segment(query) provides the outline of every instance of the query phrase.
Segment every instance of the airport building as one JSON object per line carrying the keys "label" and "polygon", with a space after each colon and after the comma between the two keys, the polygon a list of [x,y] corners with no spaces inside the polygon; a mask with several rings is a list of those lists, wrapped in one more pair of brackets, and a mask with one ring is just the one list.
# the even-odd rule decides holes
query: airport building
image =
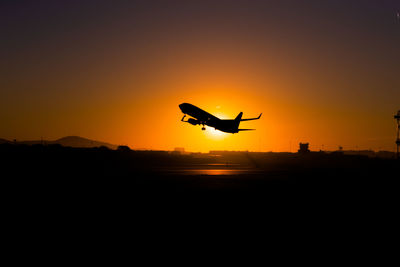
{"label": "airport building", "polygon": [[309,147],[309,143],[299,143],[299,148],[298,153],[301,154],[309,153],[310,152]]}

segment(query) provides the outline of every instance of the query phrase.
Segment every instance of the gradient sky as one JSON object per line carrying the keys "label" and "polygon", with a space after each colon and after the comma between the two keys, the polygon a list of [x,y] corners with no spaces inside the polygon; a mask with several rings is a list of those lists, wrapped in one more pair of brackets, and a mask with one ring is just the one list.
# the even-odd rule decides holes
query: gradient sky
{"label": "gradient sky", "polygon": [[[345,149],[395,150],[395,123],[393,116],[400,108],[400,22],[397,17],[400,6],[400,0],[380,0],[248,1],[110,1],[30,1],[6,0],[0,2],[0,138],[23,140],[43,138],[53,140],[69,134],[139,148],[171,150],[175,147],[185,147],[188,151],[231,150],[270,151],[296,151],[300,142],[309,142],[312,150],[336,150],[340,144]],[[224,118],[234,118],[242,110],[245,117],[253,117],[263,112],[262,120],[242,123],[241,128],[256,128],[256,131],[236,134],[220,134],[209,128],[203,132],[200,127],[179,122],[183,115],[177,106],[183,102],[188,102]]]}

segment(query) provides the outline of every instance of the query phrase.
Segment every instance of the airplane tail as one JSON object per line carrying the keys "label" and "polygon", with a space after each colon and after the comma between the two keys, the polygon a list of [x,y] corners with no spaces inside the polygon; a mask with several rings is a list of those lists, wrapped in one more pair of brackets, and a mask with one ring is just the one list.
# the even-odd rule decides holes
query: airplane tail
{"label": "airplane tail", "polygon": [[236,117],[234,121],[235,121],[236,125],[237,132],[242,131],[251,131],[256,129],[238,129],[239,127],[240,122],[242,121],[255,120],[260,118],[261,117],[261,113],[259,116],[260,117],[247,119],[242,119],[243,112],[240,112],[237,117]]}
{"label": "airplane tail", "polygon": [[239,124],[240,124],[243,113],[244,112],[240,112],[237,116],[234,121],[234,123],[236,130],[239,128]]}
{"label": "airplane tail", "polygon": [[243,113],[244,112],[240,112],[236,118],[235,117],[235,121],[241,121],[241,120]]}

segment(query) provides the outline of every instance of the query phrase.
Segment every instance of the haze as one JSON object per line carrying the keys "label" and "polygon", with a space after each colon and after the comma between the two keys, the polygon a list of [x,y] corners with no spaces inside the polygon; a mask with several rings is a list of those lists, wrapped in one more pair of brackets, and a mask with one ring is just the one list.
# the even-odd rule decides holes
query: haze
{"label": "haze", "polygon": [[[189,151],[230,150],[269,151],[296,151],[299,142],[309,142],[312,150],[336,150],[339,145],[346,149],[394,150],[395,126],[393,116],[400,108],[400,22],[397,17],[400,1],[356,1],[352,0],[318,1],[282,1],[3,1],[0,5],[0,28],[1,32],[0,53],[0,138],[23,140],[44,138],[50,140],[69,135],[77,135],[116,144],[128,145],[132,148],[165,149],[184,147]],[[258,121],[241,123],[241,128],[254,128],[258,130],[231,135],[218,133],[209,128],[205,131],[180,121],[182,114],[177,105],[184,102],[191,103],[222,118],[235,118],[240,111],[244,112],[243,117],[254,117],[263,112],[263,117]]]}

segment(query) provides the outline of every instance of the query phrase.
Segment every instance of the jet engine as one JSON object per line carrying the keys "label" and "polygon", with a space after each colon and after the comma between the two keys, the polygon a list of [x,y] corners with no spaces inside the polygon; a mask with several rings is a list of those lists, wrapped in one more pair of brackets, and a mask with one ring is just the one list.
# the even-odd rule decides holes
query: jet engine
{"label": "jet engine", "polygon": [[195,119],[189,118],[187,122],[188,122],[193,125],[201,124],[199,123],[201,122]]}

